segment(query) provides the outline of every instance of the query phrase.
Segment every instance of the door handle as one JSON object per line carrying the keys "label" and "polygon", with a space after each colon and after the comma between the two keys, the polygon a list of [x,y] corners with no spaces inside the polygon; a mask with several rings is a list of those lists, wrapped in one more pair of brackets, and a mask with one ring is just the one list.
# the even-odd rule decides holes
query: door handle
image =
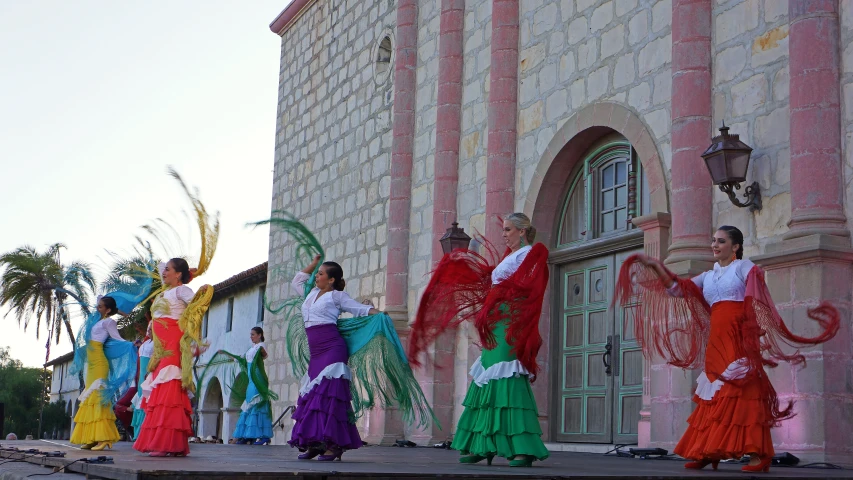
{"label": "door handle", "polygon": [[603,363],[605,368],[605,373],[607,376],[611,376],[611,363],[610,361],[612,353],[613,346],[612,342],[613,338],[612,334],[607,337],[607,343],[605,346],[605,352],[602,358]]}
{"label": "door handle", "polygon": [[621,356],[621,339],[620,335],[615,335],[613,341],[612,352],[614,352],[611,363],[614,376],[620,376]]}

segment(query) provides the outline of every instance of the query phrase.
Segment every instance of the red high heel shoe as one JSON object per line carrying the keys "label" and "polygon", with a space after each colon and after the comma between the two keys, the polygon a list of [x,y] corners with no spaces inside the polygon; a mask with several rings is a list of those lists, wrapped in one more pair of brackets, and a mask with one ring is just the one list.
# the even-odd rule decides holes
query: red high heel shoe
{"label": "red high heel shoe", "polygon": [[755,465],[747,465],[742,467],[742,472],[762,472],[767,473],[772,462],[772,457],[768,456],[761,459],[760,463]]}
{"label": "red high heel shoe", "polygon": [[684,465],[684,468],[689,469],[694,469],[699,470],[710,464],[715,472],[718,468],[719,460],[714,460],[704,459],[700,461],[695,461],[689,462]]}

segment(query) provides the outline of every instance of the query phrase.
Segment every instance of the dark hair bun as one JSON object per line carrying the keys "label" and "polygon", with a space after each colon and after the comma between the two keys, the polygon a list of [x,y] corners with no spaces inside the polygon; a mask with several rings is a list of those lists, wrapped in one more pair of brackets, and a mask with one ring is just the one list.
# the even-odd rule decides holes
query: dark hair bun
{"label": "dark hair bun", "polygon": [[181,282],[184,284],[189,283],[192,279],[187,261],[182,258],[173,258],[169,260],[172,265],[175,271],[181,273]]}
{"label": "dark hair bun", "polygon": [[107,316],[111,316],[118,313],[117,305],[115,299],[108,296],[105,296],[100,299],[108,310]]}
{"label": "dark hair bun", "polygon": [[346,283],[343,277],[343,272],[342,268],[338,263],[334,262],[325,262],[321,265],[325,268],[326,275],[331,278],[334,278],[333,288],[338,291],[343,291],[345,287]]}

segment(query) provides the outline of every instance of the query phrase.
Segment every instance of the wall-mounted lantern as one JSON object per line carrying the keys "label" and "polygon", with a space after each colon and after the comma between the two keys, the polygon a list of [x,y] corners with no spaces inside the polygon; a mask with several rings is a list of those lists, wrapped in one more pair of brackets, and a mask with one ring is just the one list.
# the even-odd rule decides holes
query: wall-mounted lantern
{"label": "wall-mounted lantern", "polygon": [[446,233],[439,239],[443,252],[446,254],[458,249],[468,249],[471,239],[465,232],[463,228],[458,228],[458,222],[453,222],[452,227],[447,229]]}
{"label": "wall-mounted lantern", "polygon": [[729,128],[723,123],[719,135],[713,138],[711,146],[701,155],[704,160],[712,178],[713,183],[719,186],[720,190],[726,193],[733,204],[739,207],[749,207],[751,211],[761,210],[762,204],[759,182],[754,182],[745,189],[746,202],[742,202],[737,198],[736,193],[741,187],[741,183],[746,181],[746,176],[752,148],[742,142],[737,134],[728,134]]}

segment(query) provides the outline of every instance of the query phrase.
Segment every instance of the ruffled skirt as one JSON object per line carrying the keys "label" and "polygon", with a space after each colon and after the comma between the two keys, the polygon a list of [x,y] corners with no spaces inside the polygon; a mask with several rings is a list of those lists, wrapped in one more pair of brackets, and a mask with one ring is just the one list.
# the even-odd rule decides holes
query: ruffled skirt
{"label": "ruffled skirt", "polygon": [[310,448],[340,448],[344,450],[356,449],[364,445],[355,424],[350,387],[350,375],[346,363],[348,359],[347,345],[334,324],[311,327],[306,330],[310,353],[310,358],[306,381],[304,381],[293,417],[295,423],[289,444],[302,450]]}
{"label": "ruffled skirt", "polygon": [[74,444],[88,444],[96,442],[117,442],[120,438],[116,424],[116,417],[113,411],[111,403],[102,403],[101,392],[99,387],[107,378],[109,374],[109,364],[104,354],[102,342],[90,341],[87,348],[86,389],[81,396],[82,402],[74,418],[75,426],[71,436],[70,442]]}
{"label": "ruffled skirt", "polygon": [[706,356],[705,378],[700,376],[700,385],[693,399],[697,406],[688,419],[688,427],[675,449],[675,453],[687,459],[700,460],[704,459],[717,460],[733,458],[738,459],[747,454],[758,454],[761,458],[774,455],[770,427],[772,419],[766,403],[762,398],[760,381],[769,381],[765,375],[740,382],[727,382],[717,381],[724,372],[728,379],[746,375],[746,369],[736,374],[740,350],[740,323],[743,318],[743,302],[718,302],[712,307],[710,336]]}
{"label": "ruffled skirt", "polygon": [[237,425],[231,437],[239,439],[267,439],[272,438],[273,434],[272,429],[270,403],[262,400],[255,385],[250,378],[246,396],[247,403],[240,415]]}
{"label": "ruffled skirt", "polygon": [[183,455],[189,454],[188,438],[193,434],[191,419],[192,409],[187,391],[182,386],[180,366],[181,362],[180,340],[183,333],[178,327],[177,321],[169,318],[159,318],[153,322],[154,333],[163,345],[163,350],[172,354],[161,358],[155,370],[142,385],[144,396],[150,388],[150,395],[147,399],[144,423],[141,425],[134,448],[142,452],[162,452]]}
{"label": "ruffled skirt", "polygon": [[510,348],[505,339],[505,324],[500,324],[494,331],[497,344],[493,350],[483,350],[481,360],[482,368],[477,362],[471,372],[473,379],[463,403],[464,409],[456,429],[452,447],[462,453],[484,456],[494,455],[507,458],[517,455],[528,455],[542,461],[550,455],[541,439],[542,430],[538,420],[538,410],[530,383],[528,373],[510,352]]}

